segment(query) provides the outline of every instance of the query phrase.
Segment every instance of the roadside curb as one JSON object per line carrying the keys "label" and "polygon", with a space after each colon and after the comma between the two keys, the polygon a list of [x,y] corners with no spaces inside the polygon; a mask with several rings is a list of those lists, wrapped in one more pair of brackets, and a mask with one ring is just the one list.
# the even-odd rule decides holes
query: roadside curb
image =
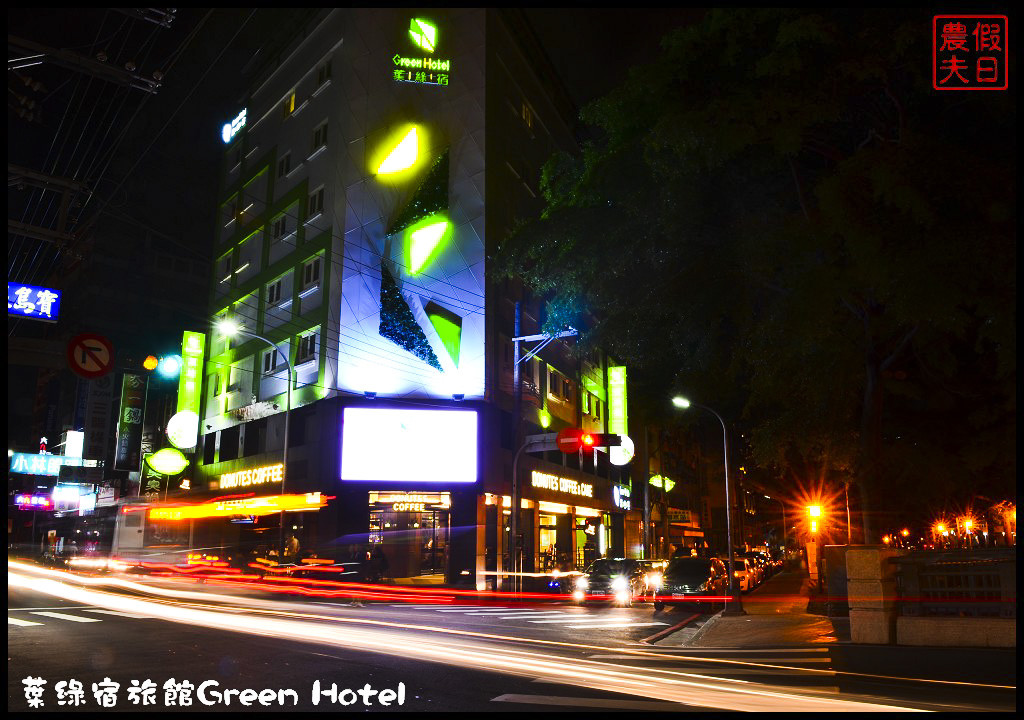
{"label": "roadside curb", "polygon": [[699,627],[695,633],[681,643],[681,646],[686,647],[692,647],[698,640],[702,638],[711,627],[716,624],[723,614],[724,610],[715,614]]}

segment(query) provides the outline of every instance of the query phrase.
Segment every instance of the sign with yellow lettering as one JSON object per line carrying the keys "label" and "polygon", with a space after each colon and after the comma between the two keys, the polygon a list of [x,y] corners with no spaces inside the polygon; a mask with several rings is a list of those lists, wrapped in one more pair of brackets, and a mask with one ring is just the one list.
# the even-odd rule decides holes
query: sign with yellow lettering
{"label": "sign with yellow lettering", "polygon": [[282,482],[283,464],[276,465],[260,467],[221,475],[219,483],[220,489],[227,489]]}

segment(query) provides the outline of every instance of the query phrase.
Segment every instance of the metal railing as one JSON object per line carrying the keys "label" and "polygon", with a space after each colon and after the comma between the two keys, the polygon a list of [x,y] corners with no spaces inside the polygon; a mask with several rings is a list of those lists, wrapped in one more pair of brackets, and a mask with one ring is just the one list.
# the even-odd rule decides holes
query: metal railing
{"label": "metal railing", "polygon": [[919,617],[989,617],[1016,618],[1016,548],[998,549],[947,551],[922,551],[891,559],[899,568],[897,575],[898,602],[901,615]]}

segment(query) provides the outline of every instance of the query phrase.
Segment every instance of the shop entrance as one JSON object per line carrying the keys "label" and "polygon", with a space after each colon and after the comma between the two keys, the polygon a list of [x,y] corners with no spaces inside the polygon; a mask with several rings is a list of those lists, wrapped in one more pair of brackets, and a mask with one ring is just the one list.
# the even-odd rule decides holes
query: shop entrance
{"label": "shop entrance", "polygon": [[448,570],[450,530],[450,493],[369,492],[369,538],[371,545],[380,546],[387,561],[387,575],[393,578],[416,578],[426,581],[435,580],[442,583]]}

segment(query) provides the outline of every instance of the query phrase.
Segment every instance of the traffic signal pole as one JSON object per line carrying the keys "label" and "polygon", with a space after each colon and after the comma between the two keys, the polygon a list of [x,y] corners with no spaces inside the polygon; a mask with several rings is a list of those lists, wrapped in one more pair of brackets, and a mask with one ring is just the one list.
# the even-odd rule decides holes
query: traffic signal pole
{"label": "traffic signal pole", "polygon": [[[522,436],[522,394],[520,364],[536,356],[538,352],[555,339],[578,335],[577,331],[572,328],[554,335],[543,333],[526,336],[521,336],[521,302],[515,302],[513,349],[514,353],[513,364],[514,423],[515,431],[513,445],[518,448],[514,461],[511,481],[510,534],[509,552],[512,587],[515,592],[521,587],[521,546],[519,540],[519,528],[520,496],[518,472],[518,459],[521,453],[527,450],[529,443],[524,444],[519,440]],[[499,540],[503,532],[503,505],[500,497],[496,504],[496,531]],[[520,353],[520,342],[541,342],[538,346],[524,356]],[[496,542],[496,559],[497,581],[501,581],[502,556],[498,551],[502,543]]]}

